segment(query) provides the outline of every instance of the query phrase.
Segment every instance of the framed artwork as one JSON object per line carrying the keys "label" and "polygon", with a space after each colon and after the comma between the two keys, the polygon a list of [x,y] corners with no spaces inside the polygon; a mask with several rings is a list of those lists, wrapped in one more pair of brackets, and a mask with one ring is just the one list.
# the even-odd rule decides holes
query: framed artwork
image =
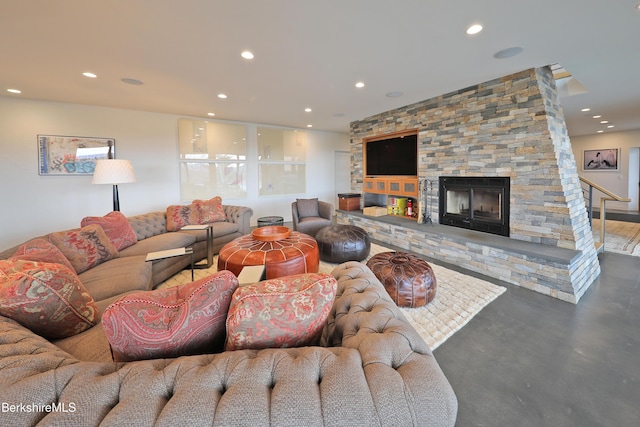
{"label": "framed artwork", "polygon": [[39,175],[94,175],[96,160],[115,158],[115,139],[110,138],[47,135],[37,134],[39,162]]}
{"label": "framed artwork", "polygon": [[583,171],[610,171],[619,169],[619,160],[620,148],[603,148],[605,149],[583,150]]}

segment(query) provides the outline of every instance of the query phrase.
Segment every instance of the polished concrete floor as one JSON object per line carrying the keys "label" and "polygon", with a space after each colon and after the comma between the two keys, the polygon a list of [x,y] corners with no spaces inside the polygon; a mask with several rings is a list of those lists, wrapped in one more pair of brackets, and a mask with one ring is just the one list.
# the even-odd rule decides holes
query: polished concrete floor
{"label": "polished concrete floor", "polygon": [[458,426],[606,426],[623,427],[640,426],[640,258],[610,253],[600,254],[601,274],[576,306],[508,284],[488,280],[507,287],[507,291],[484,309],[461,330],[433,352],[459,399]]}

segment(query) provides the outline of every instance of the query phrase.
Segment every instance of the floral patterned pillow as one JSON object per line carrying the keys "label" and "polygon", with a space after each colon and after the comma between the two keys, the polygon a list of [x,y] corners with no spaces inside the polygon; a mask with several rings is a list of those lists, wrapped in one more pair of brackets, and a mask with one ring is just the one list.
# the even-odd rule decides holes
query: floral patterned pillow
{"label": "floral patterned pillow", "polygon": [[337,280],[331,274],[311,273],[277,278],[241,287],[234,293],[226,324],[227,331],[226,350],[255,349],[304,346],[317,344],[333,303],[337,288]]}
{"label": "floral patterned pillow", "polygon": [[79,274],[89,269],[118,256],[118,251],[105,233],[101,226],[93,224],[82,228],[71,230],[52,233],[49,236],[49,241],[57,247],[70,262],[74,269]]}
{"label": "floral patterned pillow", "polygon": [[133,228],[125,216],[120,211],[113,211],[102,217],[86,217],[82,219],[81,224],[82,227],[92,224],[97,224],[101,226],[118,251],[137,243],[137,237]]}
{"label": "floral patterned pillow", "polygon": [[99,314],[96,304],[73,270],[61,264],[48,263],[20,260],[0,260],[0,314],[13,319],[46,339],[58,339],[77,334],[95,325]]}
{"label": "floral patterned pillow", "polygon": [[191,283],[151,291],[132,293],[122,297],[105,309],[101,320],[104,332],[110,344],[114,361],[118,362],[169,357],[210,352],[221,349],[224,343],[225,323],[231,298],[238,285],[238,279],[229,271],[223,271]]}
{"label": "floral patterned pillow", "polygon": [[222,204],[222,199],[219,195],[213,198],[208,200],[194,200],[193,204],[199,212],[200,220],[199,218],[200,224],[206,224],[216,222],[221,222],[226,221],[227,218],[224,210]]}
{"label": "floral patterned pillow", "polygon": [[69,261],[59,249],[51,243],[44,239],[40,238],[36,238],[20,246],[14,255],[9,259],[14,260],[36,261],[61,264],[73,271],[75,270]]}
{"label": "floral patterned pillow", "polygon": [[190,205],[172,205],[167,208],[166,219],[167,231],[178,231],[183,227],[187,225],[193,225],[200,224],[200,218],[198,209],[192,204]]}

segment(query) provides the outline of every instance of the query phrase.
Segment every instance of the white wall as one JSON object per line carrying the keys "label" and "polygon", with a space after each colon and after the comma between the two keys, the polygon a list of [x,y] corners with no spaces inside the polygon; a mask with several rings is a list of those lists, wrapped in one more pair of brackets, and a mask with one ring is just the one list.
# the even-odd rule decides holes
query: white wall
{"label": "white wall", "polygon": [[[640,144],[640,130],[622,132],[615,132],[575,137],[571,137],[571,142],[578,169],[578,175],[592,181],[617,195],[633,199],[630,203],[614,202],[607,202],[607,208],[622,210],[638,210],[639,201],[638,184],[640,180],[638,166],[638,156]],[[620,166],[618,171],[582,171],[582,158],[584,150],[601,149],[616,148],[621,149],[619,161]],[[594,207],[599,208],[600,200],[604,195],[594,189]]]}
{"label": "white wall", "polygon": [[[126,215],[165,210],[169,204],[181,204],[180,195],[177,138],[177,121],[181,116],[128,110],[0,97],[0,251],[30,238],[52,231],[77,227],[84,216],[107,214],[112,208],[112,187],[108,185],[91,185],[91,176],[39,176],[36,134],[105,137],[111,137],[116,139],[116,158],[131,160],[138,182],[119,185],[121,211]],[[290,203],[298,197],[317,197],[329,201],[335,200],[334,150],[349,150],[349,135],[340,133],[307,130],[307,193],[287,196],[258,197],[256,156],[248,155],[248,197],[244,199],[226,199],[224,203],[253,207],[252,224],[259,216],[280,215],[288,222],[291,218]],[[256,124],[247,124],[249,134],[255,131]],[[248,141],[251,147],[255,147],[255,141]]]}

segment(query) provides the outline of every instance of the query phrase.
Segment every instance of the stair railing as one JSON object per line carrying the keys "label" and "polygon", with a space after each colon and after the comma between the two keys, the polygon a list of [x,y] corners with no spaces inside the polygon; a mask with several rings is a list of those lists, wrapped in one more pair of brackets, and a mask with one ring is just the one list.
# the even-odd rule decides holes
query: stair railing
{"label": "stair railing", "polygon": [[608,196],[609,197],[601,197],[600,202],[600,246],[597,246],[598,252],[604,251],[606,231],[606,201],[630,202],[631,198],[624,198],[615,194],[595,183],[583,177],[579,177],[580,181],[589,186],[588,193],[589,191],[588,204],[588,213],[590,224],[592,226],[593,210],[593,189],[595,189]]}

